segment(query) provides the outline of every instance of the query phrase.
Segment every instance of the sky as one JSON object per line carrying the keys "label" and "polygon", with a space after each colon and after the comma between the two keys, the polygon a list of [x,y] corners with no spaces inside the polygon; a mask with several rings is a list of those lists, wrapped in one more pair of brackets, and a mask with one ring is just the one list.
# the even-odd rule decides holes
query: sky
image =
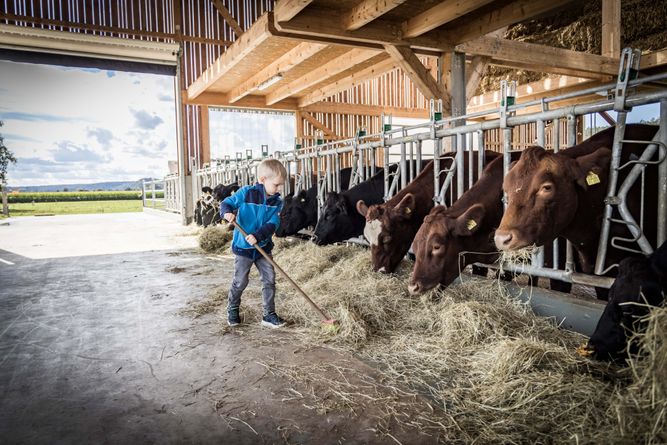
{"label": "sky", "polygon": [[168,172],[167,160],[177,160],[173,77],[159,75],[17,63],[0,61],[0,120],[5,124],[0,129],[5,144],[14,154],[18,162],[8,168],[8,186],[104,182],[109,181],[134,181],[146,177],[164,177]]}

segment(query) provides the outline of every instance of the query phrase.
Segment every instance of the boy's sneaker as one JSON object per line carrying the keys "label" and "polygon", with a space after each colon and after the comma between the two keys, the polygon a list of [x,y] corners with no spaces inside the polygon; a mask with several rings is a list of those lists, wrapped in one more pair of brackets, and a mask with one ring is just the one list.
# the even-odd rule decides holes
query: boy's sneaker
{"label": "boy's sneaker", "polygon": [[273,328],[279,328],[285,326],[286,321],[281,318],[274,312],[264,315],[261,324],[263,326]]}
{"label": "boy's sneaker", "polygon": [[229,326],[236,326],[240,324],[241,320],[239,312],[239,308],[237,306],[236,308],[232,307],[233,308],[228,308],[228,319],[227,321]]}

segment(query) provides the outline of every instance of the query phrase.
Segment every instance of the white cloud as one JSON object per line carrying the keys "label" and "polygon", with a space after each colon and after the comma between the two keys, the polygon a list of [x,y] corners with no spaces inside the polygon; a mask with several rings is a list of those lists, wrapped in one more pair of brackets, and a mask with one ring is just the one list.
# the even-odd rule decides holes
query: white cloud
{"label": "white cloud", "polygon": [[173,85],[173,78],[165,76],[15,63],[0,61],[0,118],[5,124],[0,131],[5,137],[5,143],[16,156],[19,162],[9,167],[8,180],[10,185],[64,184],[70,182],[91,182],[121,180],[134,180],[144,177],[162,177],[168,172],[167,160],[177,158]]}

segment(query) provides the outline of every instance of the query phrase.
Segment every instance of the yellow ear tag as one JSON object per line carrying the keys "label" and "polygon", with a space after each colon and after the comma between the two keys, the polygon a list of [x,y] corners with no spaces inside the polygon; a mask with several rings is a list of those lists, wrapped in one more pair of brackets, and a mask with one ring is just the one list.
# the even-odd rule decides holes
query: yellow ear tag
{"label": "yellow ear tag", "polygon": [[471,230],[477,227],[477,222],[476,224],[475,220],[472,219],[467,222],[467,226],[468,230]]}
{"label": "yellow ear tag", "polygon": [[406,207],[405,210],[405,214],[411,214],[412,210],[408,207]]}
{"label": "yellow ear tag", "polygon": [[589,171],[587,176],[586,177],[586,181],[589,186],[591,186],[600,183],[600,179],[598,175],[591,171]]}
{"label": "yellow ear tag", "polygon": [[302,199],[299,201],[304,202],[305,202],[305,199]]}

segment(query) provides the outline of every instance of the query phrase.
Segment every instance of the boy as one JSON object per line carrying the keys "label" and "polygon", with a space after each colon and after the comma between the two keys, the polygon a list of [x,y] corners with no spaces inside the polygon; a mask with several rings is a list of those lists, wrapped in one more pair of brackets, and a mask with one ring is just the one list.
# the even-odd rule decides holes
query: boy
{"label": "boy", "polygon": [[[283,204],[280,193],[288,174],[283,165],[276,159],[266,159],[257,166],[258,183],[253,186],[244,186],[233,195],[226,198],[220,203],[220,215],[230,223],[235,220],[249,234],[245,239],[238,229],[234,230],[232,250],[235,255],[234,266],[234,277],[228,296],[228,326],[235,326],[240,324],[239,308],[242,294],[248,283],[248,275],[253,263],[258,268],[262,282],[263,311],[262,326],[278,328],[287,324],[275,313],[275,271],[271,263],[260,254],[253,246],[257,245],[270,254],[273,247],[272,236],[279,225],[279,213]],[[231,212],[238,210],[237,215]]]}

